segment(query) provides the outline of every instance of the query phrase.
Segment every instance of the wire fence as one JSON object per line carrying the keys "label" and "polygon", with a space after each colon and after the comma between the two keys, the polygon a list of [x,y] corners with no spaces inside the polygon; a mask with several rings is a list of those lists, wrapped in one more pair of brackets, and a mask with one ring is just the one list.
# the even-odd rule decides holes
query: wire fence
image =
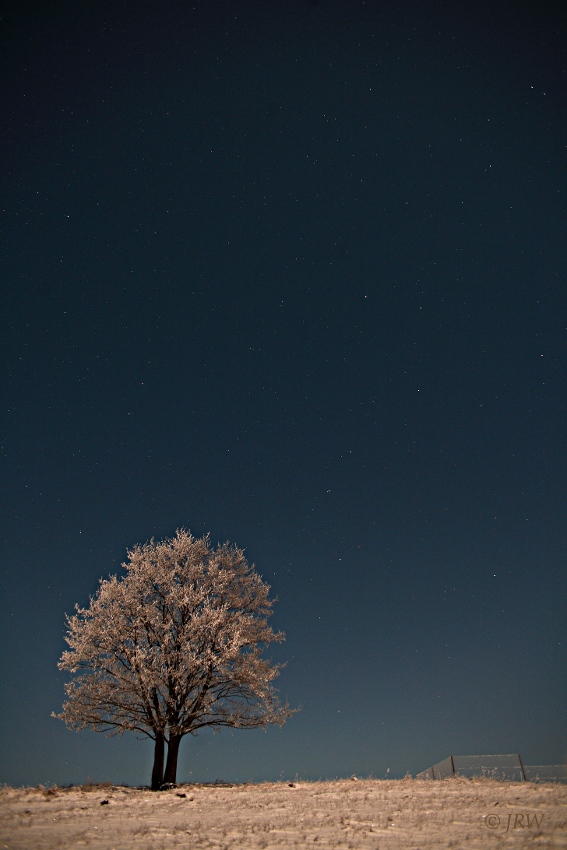
{"label": "wire fence", "polygon": [[554,782],[567,783],[567,765],[562,764],[558,765],[525,765],[525,771],[527,780],[531,782]]}
{"label": "wire fence", "polygon": [[416,778],[421,779],[441,780],[454,776],[458,776],[470,778],[477,777],[484,777],[507,781],[554,782],[567,782],[567,765],[524,765],[519,754],[496,754],[494,755],[455,756],[450,756],[418,774]]}

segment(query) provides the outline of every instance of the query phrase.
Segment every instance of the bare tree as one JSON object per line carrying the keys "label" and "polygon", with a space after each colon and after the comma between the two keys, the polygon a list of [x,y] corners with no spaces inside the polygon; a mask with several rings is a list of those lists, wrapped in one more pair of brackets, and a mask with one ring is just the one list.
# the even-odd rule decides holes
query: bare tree
{"label": "bare tree", "polygon": [[[77,675],[66,686],[67,698],[61,714],[53,714],[75,730],[90,728],[117,736],[128,730],[155,740],[151,789],[176,781],[179,744],[184,735],[206,727],[258,728],[273,724],[282,725],[293,712],[288,705],[281,705],[271,684],[282,665],[274,664],[260,657],[267,644],[284,641],[284,633],[272,631],[267,622],[273,604],[268,587],[247,561],[242,550],[227,543],[212,549],[208,535],[198,539],[182,528],[174,538],[134,547],[128,554],[124,577],[103,580],[88,609],[76,608],[76,615],[67,618],[69,650],[64,652],[58,666]],[[168,755],[164,770],[165,743]]]}

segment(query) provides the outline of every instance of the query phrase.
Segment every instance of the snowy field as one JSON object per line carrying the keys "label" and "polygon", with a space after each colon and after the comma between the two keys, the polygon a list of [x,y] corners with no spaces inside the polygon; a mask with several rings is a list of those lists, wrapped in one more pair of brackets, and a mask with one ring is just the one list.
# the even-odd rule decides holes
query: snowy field
{"label": "snowy field", "polygon": [[374,850],[424,850],[428,848],[567,848],[567,785],[506,783],[486,779],[470,780],[457,778],[439,782],[418,780],[350,780],[226,786],[187,785],[159,793],[134,788],[99,785],[58,789],[1,787],[0,792],[0,847],[15,850],[73,850],[86,847],[104,850],[169,850],[175,848],[224,848],[228,850],[264,848],[368,848]]}

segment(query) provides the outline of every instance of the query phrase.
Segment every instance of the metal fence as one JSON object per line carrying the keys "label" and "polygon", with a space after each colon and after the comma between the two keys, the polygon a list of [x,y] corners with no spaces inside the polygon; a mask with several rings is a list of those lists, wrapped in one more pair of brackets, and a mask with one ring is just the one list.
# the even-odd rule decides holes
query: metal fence
{"label": "metal fence", "polygon": [[496,755],[450,756],[417,775],[417,779],[428,779],[439,780],[448,778],[452,776],[472,777],[484,777],[510,781],[553,782],[567,782],[567,767],[563,765],[524,765],[519,754],[501,754]]}
{"label": "metal fence", "polygon": [[556,782],[567,783],[567,765],[564,764],[560,765],[525,765],[525,771],[527,780],[531,782]]}

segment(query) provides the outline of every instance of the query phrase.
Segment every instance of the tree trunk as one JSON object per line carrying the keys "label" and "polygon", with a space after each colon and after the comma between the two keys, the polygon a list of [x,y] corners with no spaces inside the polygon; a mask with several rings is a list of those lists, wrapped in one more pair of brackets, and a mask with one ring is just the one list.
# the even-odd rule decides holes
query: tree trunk
{"label": "tree trunk", "polygon": [[175,784],[176,780],[176,776],[178,757],[179,746],[182,738],[180,735],[170,735],[168,746],[167,759],[164,778],[164,783],[170,783]]}
{"label": "tree trunk", "polygon": [[160,788],[163,783],[164,761],[165,740],[163,732],[156,732],[154,752],[154,759],[151,783],[151,790],[155,791],[160,789]]}

